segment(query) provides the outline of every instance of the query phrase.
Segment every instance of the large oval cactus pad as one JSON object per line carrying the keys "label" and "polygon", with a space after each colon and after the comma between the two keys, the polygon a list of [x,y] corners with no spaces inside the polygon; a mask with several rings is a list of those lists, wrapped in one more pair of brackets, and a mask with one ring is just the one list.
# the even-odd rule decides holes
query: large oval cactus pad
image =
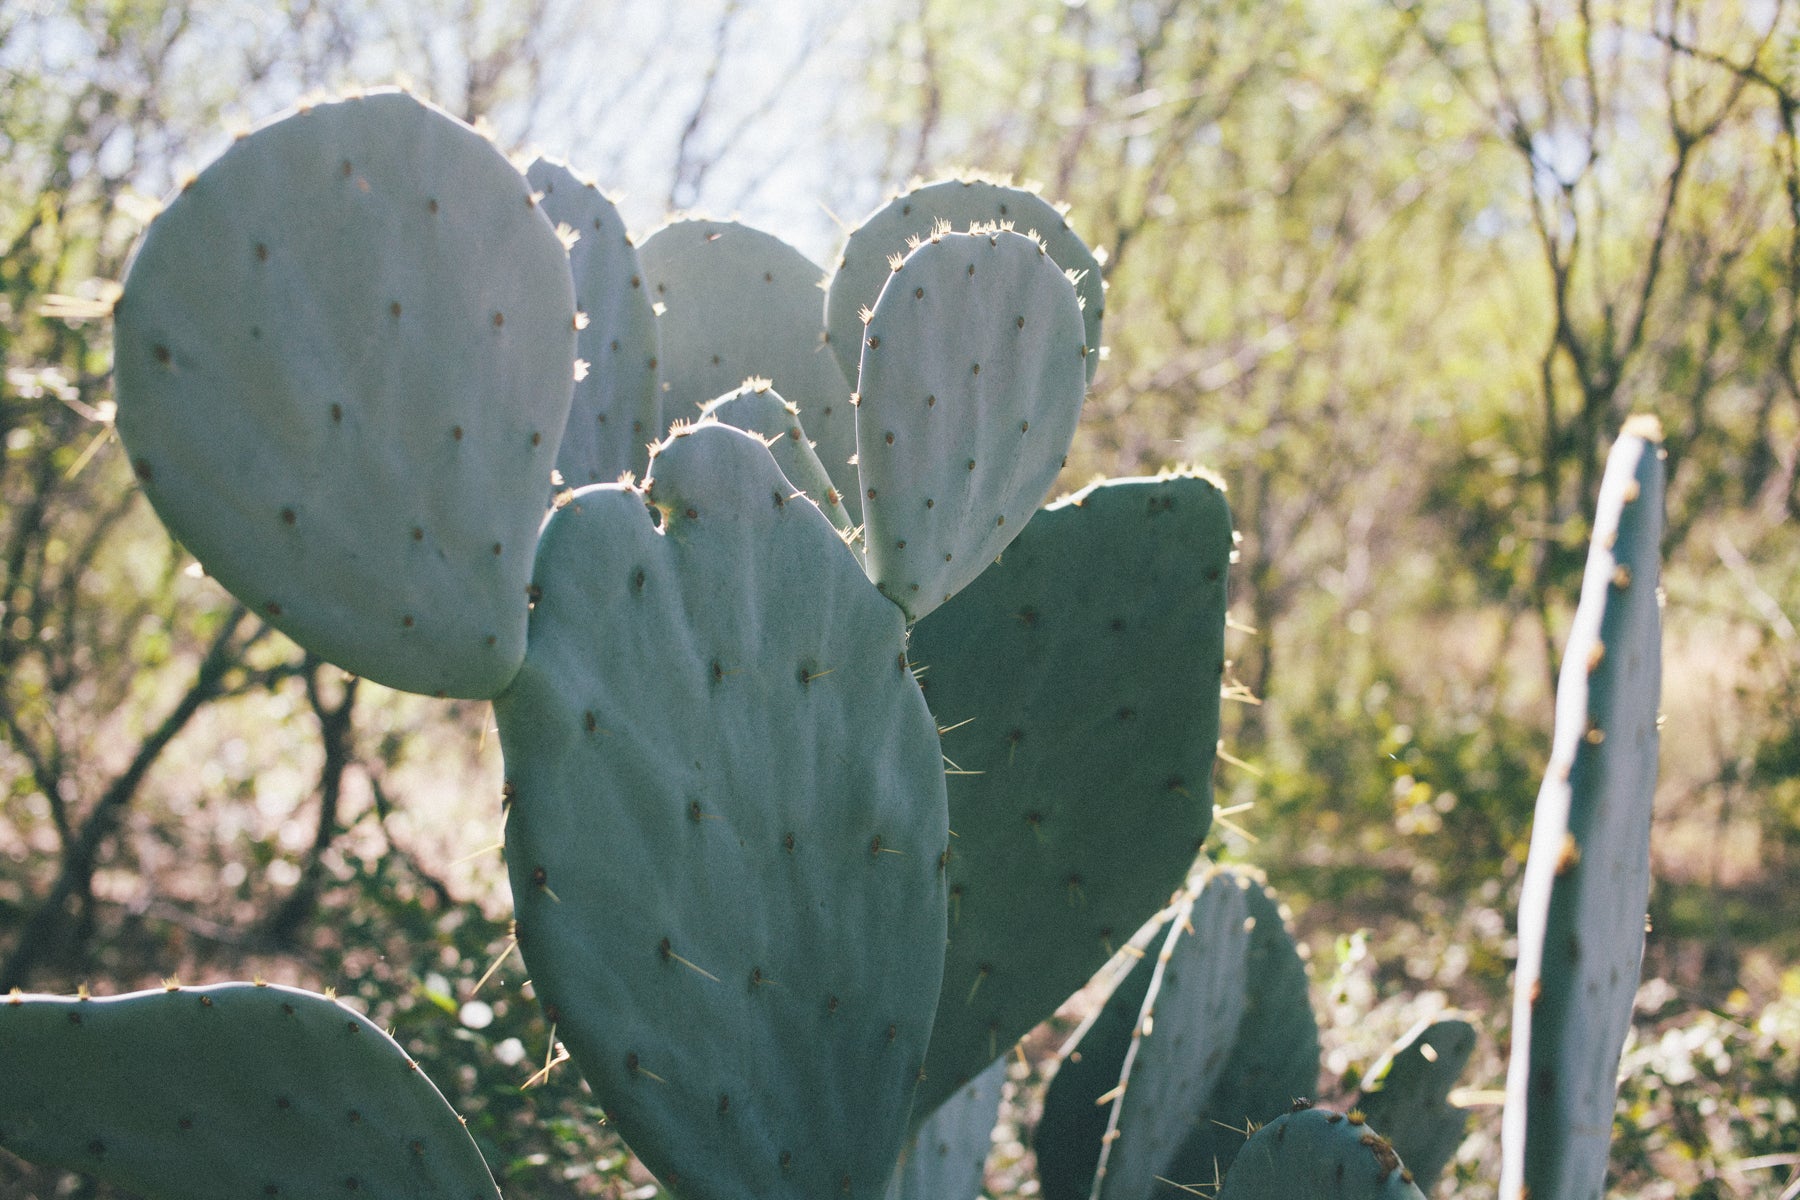
{"label": "large oval cactus pad", "polygon": [[647,498],[664,516],[659,530],[641,492],[606,486],[579,491],[545,524],[529,652],[515,684],[495,702],[511,799],[505,839],[522,949],[552,1021],[622,1135],[674,1192],[685,1197],[882,1196],[900,1149],[939,991],[946,893],[941,867],[948,839],[940,750],[930,716],[904,658],[901,615],[872,589],[838,534],[812,504],[791,499],[792,488],[760,441],[719,423],[705,423],[671,439],[653,458]]}
{"label": "large oval cactus pad", "polygon": [[234,594],[313,653],[378,682],[419,693],[488,698],[505,686],[523,655],[531,558],[574,381],[574,299],[566,254],[521,175],[476,131],[402,93],[389,92],[303,109],[239,141],[186,188],[153,223],[136,251],[116,313],[117,427],[148,497],[173,534]]}
{"label": "large oval cactus pad", "polygon": [[1515,976],[1512,1039],[1502,1140],[1501,1197],[1598,1198],[1603,1192],[1617,1090],[1617,1073],[1640,975],[1649,884],[1649,838],[1657,771],[1661,660],[1659,577],[1664,479],[1660,427],[1650,418],[1630,422],[1611,452],[1603,475],[1589,556],[1558,682],[1551,757],[1537,801],[1519,909],[1519,957]]}
{"label": "large oval cactus pad", "polygon": [[669,422],[694,418],[700,407],[755,377],[768,379],[787,401],[796,405],[821,460],[858,521],[855,427],[852,387],[825,344],[819,303],[824,271],[778,237],[736,223],[694,219],[674,222],[654,232],[639,249],[654,303],[660,306],[661,364],[665,382],[664,419]]}
{"label": "large oval cactus pad", "polygon": [[1203,477],[1181,475],[1100,484],[1040,512],[999,562],[954,600],[914,626],[910,650],[955,768],[948,781],[952,807],[951,920],[943,996],[927,1070],[924,1102],[947,1095],[1059,1006],[1180,888],[1212,822],[1211,779],[1218,729],[1231,520],[1222,492]]}
{"label": "large oval cactus pad", "polygon": [[1063,466],[1085,395],[1081,317],[1072,286],[1035,240],[998,230],[980,234],[937,234],[918,246],[891,274],[876,303],[864,337],[856,431],[868,570],[878,587],[917,621],[985,570],[1033,516]]}
{"label": "large oval cactus pad", "polygon": [[649,446],[662,437],[661,394],[657,371],[658,345],[655,319],[638,256],[616,207],[593,183],[580,178],[564,165],[540,157],[529,165],[525,176],[539,195],[544,214],[576,238],[568,252],[582,324],[578,336],[578,354],[587,367],[575,387],[573,404],[558,454],[557,468],[570,487],[613,482],[626,472],[641,476],[647,467]]}
{"label": "large oval cactus pad", "polygon": [[906,252],[910,240],[926,238],[942,224],[963,230],[974,225],[1002,225],[1042,239],[1055,263],[1071,276],[1081,300],[1088,351],[1086,373],[1090,384],[1098,366],[1104,305],[1104,284],[1098,259],[1069,225],[1064,213],[1031,191],[988,180],[953,178],[919,186],[893,199],[872,214],[848,237],[830,284],[826,305],[826,324],[831,344],[847,376],[854,378],[859,367],[862,312],[873,305],[890,269],[887,259]]}
{"label": "large oval cactus pad", "polygon": [[326,997],[287,988],[246,983],[137,993],[104,999],[16,995],[0,1002],[0,1145],[30,1160],[80,1171],[157,1200],[240,1200],[244,1197],[356,1196],[498,1200],[498,1192],[478,1150],[452,1108],[399,1045],[363,1016]]}

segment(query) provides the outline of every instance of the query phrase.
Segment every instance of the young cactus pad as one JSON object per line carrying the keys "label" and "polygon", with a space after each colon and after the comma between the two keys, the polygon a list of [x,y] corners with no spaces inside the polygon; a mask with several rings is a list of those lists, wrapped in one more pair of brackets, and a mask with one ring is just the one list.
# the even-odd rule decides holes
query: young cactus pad
{"label": "young cactus pad", "polygon": [[661,367],[667,390],[664,399],[664,421],[691,419],[702,405],[756,377],[768,379],[786,400],[796,405],[821,460],[856,520],[861,521],[855,466],[856,436],[851,384],[824,343],[819,296],[825,272],[778,237],[736,223],[684,219],[653,232],[640,249],[652,302],[660,306]]}
{"label": "young cactus pad", "polygon": [[910,652],[943,735],[951,772],[950,926],[943,994],[920,1103],[936,1104],[1052,1013],[1180,888],[1211,825],[1211,778],[1218,730],[1231,518],[1223,493],[1204,477],[1180,475],[1099,484],[1041,511],[998,563],[946,605],[914,626]]}
{"label": "young cactus pad", "polygon": [[647,493],[612,485],[579,490],[545,523],[529,651],[515,684],[494,702],[508,779],[506,849],[522,950],[550,1018],[617,1129],[674,1194],[692,1198],[882,1196],[902,1145],[938,993],[943,961],[947,829],[942,760],[931,718],[904,657],[902,615],[871,587],[836,531],[813,504],[797,499],[765,447],[752,436],[711,421],[671,438],[653,458]]}
{"label": "young cactus pad", "polygon": [[1010,1059],[999,1059],[932,1113],[909,1142],[887,1192],[886,1200],[980,1200],[985,1180],[985,1167],[993,1145],[993,1133],[999,1112]]}
{"label": "young cactus pad", "polygon": [[1661,670],[1659,573],[1664,477],[1660,429],[1649,417],[1630,421],[1607,459],[1582,588],[1558,683],[1551,759],[1537,801],[1519,912],[1519,947],[1502,1148],[1501,1198],[1588,1200],[1603,1192],[1616,1099],[1617,1072],[1640,974],[1649,883],[1649,837],[1657,768]]}
{"label": "young cactus pad", "polygon": [[483,1158],[453,1110],[400,1046],[366,1018],[331,999],[285,987],[225,984],[144,992],[104,999],[16,995],[0,1004],[0,1145],[32,1161],[77,1170],[154,1200],[241,1200],[245,1197],[367,1196],[451,1200],[499,1200]]}
{"label": "young cactus pad", "polygon": [[1216,1086],[1245,1010],[1249,923],[1244,891],[1236,877],[1214,872],[1202,886],[1191,888],[1175,911],[1117,1080],[1091,1192],[1092,1200],[1139,1200],[1155,1192],[1194,1127],[1196,1113]]}
{"label": "young cactus pad", "polygon": [[925,185],[895,198],[867,218],[848,238],[831,282],[826,303],[826,322],[830,343],[846,375],[854,378],[860,361],[861,312],[874,303],[890,270],[889,257],[907,252],[909,240],[926,238],[943,222],[960,229],[976,225],[1000,225],[1041,238],[1054,262],[1073,277],[1081,301],[1087,349],[1086,376],[1090,384],[1098,367],[1105,289],[1098,259],[1071,228],[1062,212],[1031,191],[983,180],[949,179]]}
{"label": "young cactus pad", "polygon": [[1157,921],[1151,938],[1135,937],[1119,964],[1124,969],[1112,979],[1112,989],[1101,1004],[1063,1045],[1055,1071],[1046,1090],[1041,1117],[1032,1137],[1039,1178],[1045,1200],[1087,1200],[1094,1182],[1119,1080],[1155,970],[1154,958],[1145,952],[1163,940],[1167,920]]}
{"label": "young cactus pad", "polygon": [[1412,1169],[1421,1190],[1429,1189],[1456,1153],[1466,1134],[1469,1110],[1452,1105],[1448,1100],[1476,1046],[1475,1026],[1457,1016],[1421,1022],[1377,1063],[1363,1083],[1356,1105],[1372,1125],[1388,1133],[1396,1149]]}
{"label": "young cactus pad", "polygon": [[1307,968],[1288,927],[1282,905],[1260,877],[1243,868],[1231,867],[1220,872],[1237,880],[1244,893],[1251,926],[1245,972],[1246,990],[1244,1015],[1216,1087],[1194,1115],[1186,1141],[1164,1174],[1186,1185],[1212,1182],[1227,1170],[1244,1143],[1247,1131],[1289,1111],[1294,1101],[1316,1095],[1320,1064],[1320,1037],[1310,1001]]}
{"label": "young cactus pad", "polygon": [[385,92],[303,109],[241,139],[180,193],[148,229],[134,256],[116,312],[117,428],[148,498],[171,531],[226,588],[314,654],[382,684],[422,693],[487,698],[503,688],[523,657],[531,558],[574,382],[574,300],[567,256],[523,177],[477,132],[402,92]]}
{"label": "young cactus pad", "polygon": [[1085,394],[1081,316],[1072,285],[1036,241],[1014,232],[937,234],[916,248],[889,276],[865,330],[855,429],[870,578],[915,621],[934,609],[985,569],[1030,520],[1064,464]]}
{"label": "young cactus pad", "polygon": [[1306,1108],[1282,1116],[1257,1130],[1243,1147],[1217,1193],[1217,1200],[1425,1200],[1421,1191],[1388,1140],[1368,1126],[1359,1114],[1346,1115],[1320,1108]]}
{"label": "young cactus pad", "polygon": [[582,180],[561,164],[539,157],[525,172],[547,218],[577,238],[568,250],[582,324],[576,344],[586,372],[576,382],[572,407],[555,465],[570,487],[612,482],[628,471],[641,477],[647,467],[648,449],[662,434],[661,393],[657,376],[658,334],[638,254],[614,205],[590,182]]}
{"label": "young cactus pad", "polygon": [[754,380],[740,388],[705,405],[702,413],[764,440],[776,462],[796,490],[817,505],[830,521],[848,536],[854,527],[839,493],[822,464],[802,426],[797,408],[783,399],[766,380]]}

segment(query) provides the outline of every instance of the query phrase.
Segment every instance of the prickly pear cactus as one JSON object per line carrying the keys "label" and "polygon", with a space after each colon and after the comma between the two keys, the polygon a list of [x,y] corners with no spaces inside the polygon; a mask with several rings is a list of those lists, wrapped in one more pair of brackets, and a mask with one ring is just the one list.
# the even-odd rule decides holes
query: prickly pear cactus
{"label": "prickly pear cactus", "polygon": [[1248,913],[1243,890],[1231,875],[1213,874],[1204,885],[1192,888],[1175,911],[1117,1080],[1091,1191],[1092,1200],[1151,1196],[1193,1129],[1194,1115],[1216,1086],[1245,1011],[1246,963],[1249,947]]}
{"label": "prickly pear cactus", "polygon": [[1423,1200],[1423,1194],[1389,1142],[1354,1113],[1347,1115],[1320,1108],[1307,1108],[1281,1116],[1255,1132],[1241,1150],[1217,1194],[1218,1200]]}
{"label": "prickly pear cactus", "polygon": [[800,494],[814,502],[834,525],[849,536],[854,527],[837,490],[818,457],[800,421],[798,409],[783,399],[767,380],[753,380],[742,387],[705,405],[702,417],[711,417],[763,439],[779,467]]}
{"label": "prickly pear cactus", "polygon": [[901,1147],[938,995],[943,959],[947,830],[941,754],[930,716],[904,657],[902,615],[872,588],[831,524],[793,489],[756,438],[712,421],[672,438],[653,459],[647,492],[606,486],[580,490],[547,521],[539,553],[529,655],[516,681],[495,703],[508,781],[506,848],[521,947],[550,1018],[621,1135],[679,1197],[882,1197]]}
{"label": "prickly pear cactus", "polygon": [[522,176],[476,131],[403,93],[388,92],[302,109],[238,141],[173,200],[138,245],[116,311],[117,428],[148,498],[173,533],[227,589],[310,651],[361,676],[414,692],[486,699],[503,688],[522,660],[533,549],[574,384],[574,300],[567,256]]}
{"label": "prickly pear cactus", "polygon": [[1069,1038],[1057,1055],[1057,1068],[1046,1090],[1042,1113],[1033,1135],[1039,1179],[1046,1200],[1086,1200],[1091,1191],[1124,1062],[1155,972],[1152,947],[1163,942],[1172,908],[1143,930],[1125,949],[1104,1001]]}
{"label": "prickly pear cactus", "polygon": [[1099,484],[1040,512],[998,563],[952,601],[914,626],[910,652],[939,725],[951,770],[950,927],[943,992],[922,1095],[927,1106],[948,1095],[1059,1006],[1181,887],[1211,824],[1211,776],[1218,729],[1231,517],[1222,492],[1204,477],[1179,475]]}
{"label": "prickly pear cactus", "polygon": [[1311,1004],[1307,968],[1289,929],[1283,907],[1258,874],[1240,867],[1222,868],[1244,891],[1250,925],[1245,975],[1245,1009],[1228,1059],[1219,1072],[1218,1083],[1194,1115],[1186,1141],[1164,1175],[1185,1185],[1212,1184],[1226,1171],[1244,1143],[1247,1131],[1289,1111],[1295,1101],[1316,1095],[1320,1064],[1320,1039]]}
{"label": "prickly pear cactus", "polygon": [[826,322],[830,343],[847,377],[855,379],[861,356],[862,312],[874,304],[891,269],[889,259],[907,252],[910,240],[927,238],[941,223],[964,230],[974,225],[1003,226],[1041,239],[1055,263],[1071,276],[1081,300],[1087,350],[1086,377],[1091,384],[1098,364],[1105,295],[1101,269],[1095,255],[1076,234],[1061,211],[1030,191],[983,179],[948,179],[924,185],[897,197],[872,214],[848,238],[831,281],[826,303]]}
{"label": "prickly pear cactus", "polygon": [[886,1200],[979,1200],[984,1184],[986,1163],[993,1146],[993,1134],[1002,1100],[1009,1059],[1000,1059],[931,1113],[909,1141],[887,1193]]}
{"label": "prickly pear cactus", "polygon": [[490,1172],[459,1118],[401,1047],[363,1016],[326,997],[284,987],[228,984],[147,992],[103,999],[15,995],[0,1002],[0,1146],[37,1162],[77,1170],[155,1200],[241,1200],[245,1196],[298,1197],[362,1195],[460,1200],[499,1200]]}
{"label": "prickly pear cactus", "polygon": [[1649,417],[1629,422],[1608,457],[1581,594],[1559,677],[1551,758],[1537,803],[1519,913],[1519,943],[1503,1141],[1501,1196],[1581,1200],[1602,1195],[1616,1098],[1616,1075],[1639,980],[1649,882],[1649,833],[1657,771],[1660,676],[1659,572],[1664,480],[1660,427]]}
{"label": "prickly pear cactus", "polygon": [[1470,1112],[1448,1101],[1477,1044],[1474,1026],[1458,1016],[1421,1022],[1372,1068],[1362,1087],[1355,1106],[1373,1126],[1388,1132],[1396,1150],[1411,1168],[1421,1189],[1427,1191],[1454,1157],[1466,1134]]}
{"label": "prickly pear cactus", "polygon": [[863,336],[856,434],[868,570],[878,587],[916,621],[984,571],[1030,520],[1062,468],[1085,394],[1083,330],[1073,288],[1038,243],[1018,233],[934,234],[895,267],[876,302]]}
{"label": "prickly pear cactus", "polygon": [[638,254],[615,207],[593,183],[579,178],[566,166],[541,157],[530,164],[526,176],[548,218],[576,239],[568,249],[580,322],[577,347],[585,371],[575,383],[574,399],[555,465],[569,487],[612,482],[627,472],[641,476],[647,467],[649,448],[662,434],[661,393],[657,376],[658,334]]}
{"label": "prickly pear cactus", "polygon": [[783,241],[767,233],[729,222],[684,219],[662,227],[645,240],[640,250],[653,303],[660,305],[661,370],[668,387],[663,406],[665,422],[693,419],[702,405],[739,387],[751,377],[767,378],[784,398],[795,405],[823,463],[855,519],[861,521],[854,456],[856,440],[852,385],[825,346],[819,298],[825,272]]}

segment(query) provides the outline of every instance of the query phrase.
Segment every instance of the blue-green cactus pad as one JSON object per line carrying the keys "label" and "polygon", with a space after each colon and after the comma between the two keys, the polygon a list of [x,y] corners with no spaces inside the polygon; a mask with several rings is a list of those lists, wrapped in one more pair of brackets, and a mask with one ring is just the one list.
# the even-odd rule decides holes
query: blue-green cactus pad
{"label": "blue-green cactus pad", "polygon": [[498,1192],[478,1150],[453,1110],[404,1050],[365,1017],[327,997],[283,987],[228,983],[92,999],[16,994],[0,1004],[0,1146],[33,1161],[82,1172],[154,1200],[242,1200],[246,1197],[393,1197],[498,1200]]}
{"label": "blue-green cactus pad", "polygon": [[798,501],[765,447],[752,436],[711,421],[673,438],[653,457],[648,494],[609,485],[579,491],[547,521],[540,549],[529,653],[514,685],[495,701],[510,795],[506,848],[522,949],[550,1018],[617,1128],[674,1193],[686,1197],[882,1196],[901,1147],[940,985],[946,892],[941,865],[948,839],[941,756],[930,716],[904,658],[901,615],[870,586],[841,537],[813,504]]}
{"label": "blue-green cactus pad", "polygon": [[1362,1086],[1355,1106],[1371,1125],[1386,1132],[1423,1190],[1428,1190],[1454,1157],[1467,1132],[1469,1110],[1450,1104],[1449,1098],[1476,1047],[1476,1031],[1470,1021],[1453,1016],[1423,1021],[1410,1031],[1371,1069]]}
{"label": "blue-green cactus pad", "polygon": [[647,467],[649,446],[662,435],[661,394],[657,371],[657,327],[638,255],[615,206],[593,183],[579,178],[566,166],[540,157],[525,172],[548,218],[577,237],[568,252],[582,321],[577,347],[586,372],[575,384],[574,400],[555,465],[570,487],[615,481],[626,472],[641,476]]}
{"label": "blue-green cactus pad", "polygon": [[908,1143],[885,1200],[979,1200],[985,1181],[985,1167],[993,1145],[993,1133],[998,1117],[1009,1060],[999,1059],[944,1103],[925,1120]]}
{"label": "blue-green cactus pad", "polygon": [[818,457],[800,419],[798,409],[779,395],[765,379],[750,383],[705,405],[703,414],[762,438],[778,465],[798,492],[814,502],[834,525],[849,536],[854,528],[841,496]]}
{"label": "blue-green cactus pad", "polygon": [[846,375],[854,380],[860,359],[861,313],[873,305],[890,270],[888,258],[906,252],[910,239],[925,238],[943,223],[960,230],[975,225],[1003,224],[1019,232],[1040,236],[1057,265],[1073,276],[1082,307],[1087,348],[1086,375],[1090,384],[1097,368],[1104,308],[1104,282],[1096,257],[1070,227],[1063,213],[1033,192],[986,180],[950,179],[923,185],[897,197],[870,215],[848,238],[830,285],[826,305],[826,324],[831,344]]}
{"label": "blue-green cactus pad", "polygon": [[1218,1200],[1423,1200],[1423,1194],[1389,1141],[1362,1121],[1359,1113],[1348,1116],[1322,1108],[1309,1108],[1282,1116],[1259,1129],[1242,1148],[1217,1195]]}
{"label": "blue-green cactus pad", "polygon": [[857,493],[855,417],[851,384],[825,345],[820,309],[823,270],[775,236],[736,223],[685,219],[656,230],[639,248],[653,302],[661,306],[660,329],[665,421],[692,419],[704,404],[741,386],[748,378],[767,378],[786,400],[796,405],[819,455],[855,519],[861,520]]}
{"label": "blue-green cactus pad", "polygon": [[913,630],[910,652],[944,736],[952,808],[951,921],[943,994],[923,1091],[927,1098],[947,1096],[1058,1007],[1179,889],[1212,823],[1211,779],[1218,728],[1231,520],[1222,492],[1203,477],[1180,475],[1099,484],[1040,512],[997,565]]}
{"label": "blue-green cactus pad", "polygon": [[149,499],[172,532],[233,594],[313,653],[379,683],[428,694],[489,698],[508,682],[523,655],[532,551],[569,407],[575,359],[574,299],[567,256],[523,177],[477,132],[403,93],[389,92],[303,109],[240,140],[184,190],[152,224],[136,251],[116,313],[117,427]]}
{"label": "blue-green cactus pad", "polygon": [[[1183,1185],[1213,1184],[1227,1169],[1246,1139],[1247,1131],[1289,1111],[1294,1101],[1315,1096],[1320,1068],[1320,1037],[1310,1001],[1308,971],[1290,932],[1282,906],[1257,873],[1239,866],[1222,869],[1243,887],[1251,926],[1247,959],[1245,1009],[1229,1059],[1219,1073],[1217,1086],[1192,1118],[1192,1128],[1180,1152],[1165,1174]],[[1176,1189],[1165,1188],[1154,1193],[1162,1200],[1174,1200]]]}
{"label": "blue-green cactus pad", "polygon": [[1120,965],[1125,968],[1102,1003],[1066,1042],[1046,1091],[1041,1116],[1032,1138],[1039,1178],[1045,1200],[1086,1200],[1091,1193],[1120,1078],[1155,970],[1155,957],[1136,946]]}
{"label": "blue-green cactus pad", "polygon": [[856,430],[869,575],[914,621],[931,611],[983,571],[1031,519],[1064,463],[1085,395],[1080,315],[1072,287],[1038,243],[1017,233],[937,234],[918,246],[890,275],[865,330]]}
{"label": "blue-green cactus pad", "polygon": [[1245,1010],[1250,921],[1241,879],[1216,872],[1196,891],[1190,891],[1174,913],[1120,1075],[1095,1174],[1093,1200],[1124,1200],[1152,1195],[1194,1128],[1197,1114],[1214,1089],[1231,1052]]}
{"label": "blue-green cactus pad", "polygon": [[1661,659],[1659,576],[1665,478],[1659,426],[1642,417],[1628,425],[1607,459],[1581,593],[1558,682],[1551,757],[1537,801],[1519,911],[1519,935],[1500,1195],[1586,1199],[1603,1193],[1620,1061],[1640,974],[1649,883],[1649,837],[1657,770]]}

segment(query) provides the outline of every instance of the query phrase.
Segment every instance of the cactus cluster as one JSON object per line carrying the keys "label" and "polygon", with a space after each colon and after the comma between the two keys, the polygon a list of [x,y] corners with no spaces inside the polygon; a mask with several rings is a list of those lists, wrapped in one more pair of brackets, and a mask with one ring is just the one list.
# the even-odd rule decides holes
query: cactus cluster
{"label": "cactus cluster", "polygon": [[[118,429],[151,503],[212,576],[314,654],[398,689],[492,700],[505,760],[506,854],[520,945],[548,1017],[616,1128],[675,1196],[974,1197],[1014,1043],[1099,972],[1113,989],[1054,1077],[1035,1142],[1046,1196],[1130,1199],[1217,1184],[1221,1195],[1416,1195],[1455,1150],[1465,1115],[1444,1100],[1474,1043],[1470,1024],[1445,1022],[1399,1049],[1350,1116],[1293,1105],[1317,1083],[1319,1046],[1302,959],[1264,882],[1197,858],[1210,826],[1232,527],[1221,486],[1193,470],[1102,483],[1039,510],[1062,465],[1097,361],[1104,296],[1098,265],[1058,212],[1028,191],[948,180],[895,199],[857,229],[830,276],[769,235],[734,224],[680,220],[635,247],[607,199],[563,166],[538,160],[522,175],[473,130],[401,92],[380,92],[300,110],[241,140],[170,203],[135,254],[117,311]],[[494,1195],[494,1183],[444,1101],[393,1043],[333,999],[248,984],[98,1000],[18,995],[0,1006],[0,1145],[158,1195]],[[1635,979],[1649,791],[1654,777],[1660,469],[1655,437],[1639,428],[1616,449],[1564,682],[1527,891],[1508,1154],[1509,1194],[1575,1197],[1597,1189],[1620,1039]]]}

